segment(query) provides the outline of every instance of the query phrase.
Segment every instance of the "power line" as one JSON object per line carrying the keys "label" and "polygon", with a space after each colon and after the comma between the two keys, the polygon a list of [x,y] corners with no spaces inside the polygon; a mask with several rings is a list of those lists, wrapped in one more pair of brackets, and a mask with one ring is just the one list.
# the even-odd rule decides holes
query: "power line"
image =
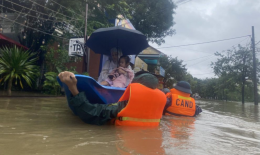
{"label": "power line", "polygon": [[[8,9],[19,13],[20,14],[21,13],[26,15],[29,16],[39,19],[52,21],[55,22],[59,21],[57,20],[53,20],[44,18],[38,17],[31,15],[30,15],[27,13],[20,12],[16,10],[10,8],[2,5],[0,5],[1,6]],[[60,20],[60,22],[61,22],[61,21]]]}
{"label": "power line", "polygon": [[189,0],[178,0],[180,1],[176,1],[175,4],[180,4],[188,2],[186,1],[191,1]]}
{"label": "power line", "polygon": [[166,47],[157,48],[159,49],[166,48],[178,47],[185,46],[189,46],[201,44],[213,43],[214,42],[219,42],[223,41],[236,39],[251,36],[249,35],[245,35],[247,36],[243,36],[231,38],[219,40],[205,42],[197,43],[190,44],[180,45]]}
{"label": "power line", "polygon": [[[177,47],[179,48],[187,50],[192,51],[203,53],[208,53],[210,52],[202,51],[201,51],[190,49],[185,48],[181,47]],[[249,39],[251,38],[246,38],[244,39],[237,44],[239,44],[244,41]],[[231,46],[237,45],[235,44]],[[168,43],[168,45],[169,45],[169,44]]]}
{"label": "power line", "polygon": [[[239,44],[244,41],[248,39],[247,37],[246,39],[244,39],[237,44]],[[199,63],[192,64],[195,65],[201,63],[201,62],[197,62]],[[216,54],[211,54],[213,55],[205,56],[208,57]],[[206,62],[208,59],[205,59]],[[233,47],[235,45],[230,46]],[[213,58],[208,58],[211,59]],[[203,58],[202,56],[201,58]],[[199,59],[198,57],[197,59]],[[194,60],[196,60],[195,58]],[[205,61],[201,61],[203,62]],[[224,52],[224,51],[223,50],[223,52]]]}
{"label": "power line", "polygon": [[191,0],[186,0],[188,1],[184,1],[184,2],[179,4],[178,6],[180,6],[187,3],[193,1]]}
{"label": "power line", "polygon": [[210,57],[212,58],[207,59],[204,61],[200,61],[200,62],[189,65],[189,66],[193,66],[198,64],[209,60],[215,57]]}
{"label": "power line", "polygon": [[[246,38],[244,39],[240,42],[238,44],[242,43],[243,41],[248,40],[250,41],[250,38]],[[234,46],[234,45],[233,44],[233,46]]]}
{"label": "power line", "polygon": [[214,73],[215,72],[209,72],[209,73],[197,74],[191,74],[194,75],[202,75]]}
{"label": "power line", "polygon": [[[179,48],[187,50],[192,51],[203,53],[210,53],[205,51],[200,51],[186,48],[181,47],[177,47]],[[240,42],[237,44],[239,44],[244,41],[249,39],[250,38],[246,38],[244,39]],[[235,45],[234,43],[233,47]],[[168,43],[168,45],[169,45],[169,44]]]}
{"label": "power line", "polygon": [[36,4],[37,5],[47,9],[54,12],[58,14],[62,14],[61,15],[66,17],[69,18],[74,19],[74,18],[67,16],[61,13],[55,11],[42,5],[35,2],[36,1],[28,0],[31,2]]}
{"label": "power line", "polygon": [[77,15],[81,15],[80,16],[85,18],[86,17],[80,14],[75,13],[74,11],[68,8],[67,8],[64,6],[52,0],[49,0],[58,5],[59,5],[64,8],[68,10]]}
{"label": "power line", "polygon": [[[199,63],[192,64],[192,66],[193,66],[206,61],[212,59],[214,57],[207,59],[206,59],[203,61],[197,62]],[[201,75],[213,73],[215,72],[209,72],[211,73],[198,74],[191,74],[194,75]],[[245,39],[244,39],[237,44],[239,44],[244,41],[249,39],[247,38]],[[234,46],[233,44],[232,46]]]}
{"label": "power line", "polygon": [[[25,8],[29,10],[33,11],[37,13],[45,15],[49,17],[49,15],[45,13],[39,12],[37,10],[33,10],[27,7],[21,5],[8,0],[4,0],[9,2],[13,4],[14,4],[23,8]],[[54,18],[61,19],[63,22],[64,19],[57,17]],[[77,19],[73,20],[69,20],[72,21],[74,21],[79,20],[81,19]],[[72,19],[74,19],[73,17]]]}
{"label": "power line", "polygon": [[[36,6],[32,5],[30,9],[26,9],[29,10],[25,15],[27,16],[30,12],[31,14],[31,12],[33,8],[34,7]],[[23,9],[25,9],[26,8],[22,8],[22,9],[19,14],[20,15],[23,10],[24,10],[24,12],[26,11]],[[13,10],[14,8],[13,3],[11,3]],[[17,20],[19,18],[14,19]],[[14,24],[13,22],[12,27]],[[3,0],[1,1],[3,2]],[[2,4],[3,4],[4,3],[2,3]],[[3,7],[2,6],[2,8],[3,8]],[[6,10],[6,12],[7,12],[7,11]],[[38,15],[39,17],[39,14]],[[34,21],[34,23],[35,23],[35,22]]]}
{"label": "power line", "polygon": [[[32,7],[35,5],[33,4],[31,8],[29,8],[21,5],[8,0],[5,1],[7,1],[11,3],[12,3],[12,7],[14,3],[14,5],[16,5],[21,7],[24,8],[28,9],[30,11],[25,15],[29,15],[27,14],[31,11],[37,12],[36,13],[48,16],[48,19],[45,20],[49,20],[51,19],[49,19],[50,15],[40,12],[39,12],[36,10],[32,9]],[[58,17],[52,17],[56,19],[57,18],[58,19],[62,19],[60,20],[56,20],[57,23],[58,22],[64,22],[64,17],[63,19]],[[75,22],[75,20],[71,20],[73,19],[69,20],[68,21],[68,22],[73,21]],[[80,29],[83,27],[81,26],[79,29]],[[54,20],[51,20],[52,21],[56,22]],[[73,29],[68,28],[71,30]],[[75,25],[77,24],[75,23],[74,23]],[[74,29],[73,32],[75,32]],[[79,30],[78,30],[79,32],[81,31]],[[46,18],[41,18],[44,19]],[[37,18],[39,18],[38,16]]]}
{"label": "power line", "polygon": [[[188,66],[193,66],[203,62],[205,62],[213,58],[214,57],[208,59],[204,59],[203,61],[200,61],[196,63],[190,65]],[[191,74],[192,76],[197,75],[202,75],[214,73],[215,72],[208,72],[210,73],[196,74]],[[249,39],[250,38],[246,38],[244,39],[237,44],[239,44],[244,41]],[[210,55],[206,56],[204,56],[207,57],[212,56]],[[204,57],[203,57],[201,57],[199,58],[196,59],[204,58]],[[195,59],[193,59],[193,60],[197,60]],[[233,44],[232,46],[234,46]],[[180,46],[180,48],[181,48],[181,47]]]}
{"label": "power line", "polygon": [[[0,5],[1,6],[2,6],[8,9],[19,13],[20,15],[20,13],[25,14],[28,16],[30,16],[34,18],[45,20],[47,20],[55,22],[65,22],[63,21],[53,20],[39,17],[34,16],[27,13],[23,13],[15,10],[8,7],[6,7],[2,5]],[[67,28],[73,31],[74,32],[76,31],[73,30],[69,27]],[[81,31],[76,28],[79,32]],[[82,32],[81,34],[83,34]],[[17,19],[17,18],[16,17],[16,19]]]}
{"label": "power line", "polygon": [[[207,57],[214,56],[215,54],[210,54],[211,55],[203,56],[203,57],[198,57],[199,58],[191,59],[183,62],[188,62],[188,61],[197,60],[197,59],[201,59],[201,58],[207,58]],[[242,42],[246,40],[249,38],[244,39],[237,44],[240,44]],[[179,48],[182,48],[182,47],[179,47]],[[187,50],[190,50],[190,49],[187,49]],[[206,53],[206,52],[203,52],[203,53]],[[196,63],[194,65],[199,63]],[[232,46],[234,46],[233,44]],[[194,52],[195,50],[193,50]],[[197,53],[198,51],[196,51]],[[206,59],[205,59],[206,62]],[[211,58],[210,59],[211,59]],[[208,59],[207,60],[208,60]],[[199,62],[200,63],[200,62]]]}
{"label": "power line", "polygon": [[186,62],[199,59],[207,57],[214,55],[215,54],[211,54],[206,56],[193,59],[191,59],[183,62]]}
{"label": "power line", "polygon": [[187,0],[180,0],[173,3],[177,4],[180,3],[181,3]]}
{"label": "power line", "polygon": [[183,49],[190,51],[198,52],[203,53],[207,53],[208,54],[210,52],[202,51],[201,51],[190,49],[185,48],[181,47],[177,47]]}
{"label": "power line", "polygon": [[68,38],[66,38],[58,36],[48,33],[45,32],[34,28],[28,26],[17,22],[13,20],[9,19],[5,17],[0,17],[3,18],[4,18],[8,20],[16,23],[23,26],[31,29],[34,30],[38,31],[42,33],[56,37],[68,40]]}
{"label": "power line", "polygon": [[[216,54],[212,54],[202,57],[200,57],[198,58],[185,61],[184,62],[195,60],[207,57],[213,56]],[[196,63],[192,64],[192,66],[193,66],[206,61],[211,59],[214,57],[207,59],[203,59],[203,61],[200,61]],[[237,44],[239,44],[244,41],[249,39],[250,38],[246,38],[244,39]],[[236,44],[232,45],[233,46]],[[181,48],[183,47],[178,47]],[[191,49],[186,49],[189,50]],[[193,51],[195,51],[194,49]],[[196,52],[198,52],[197,50]],[[203,53],[205,53],[204,51]],[[190,65],[189,64],[189,66],[190,66]],[[213,73],[213,72],[212,71],[212,73]],[[194,75],[194,74],[193,73],[193,75]]]}
{"label": "power line", "polygon": [[[22,12],[20,12],[19,13],[15,19],[15,21],[18,20],[18,19],[20,16]],[[11,27],[14,26],[14,23],[13,23]],[[25,9],[23,7],[22,11]],[[1,6],[3,6],[2,4]]]}
{"label": "power line", "polygon": [[36,10],[32,10],[32,7],[31,9],[27,7],[21,5],[8,0],[4,0],[7,1],[15,5],[19,6],[23,8],[25,8],[29,10],[33,11],[37,13],[45,15],[49,17],[49,15],[41,12],[39,12]]}
{"label": "power line", "polygon": [[[231,48],[235,46],[236,44],[236,46],[241,43],[247,40],[251,41],[250,40],[250,38],[246,38],[244,39],[238,43],[231,46],[229,47]],[[227,51],[222,51],[222,53],[226,52]],[[245,45],[243,46],[247,46],[249,45]]]}

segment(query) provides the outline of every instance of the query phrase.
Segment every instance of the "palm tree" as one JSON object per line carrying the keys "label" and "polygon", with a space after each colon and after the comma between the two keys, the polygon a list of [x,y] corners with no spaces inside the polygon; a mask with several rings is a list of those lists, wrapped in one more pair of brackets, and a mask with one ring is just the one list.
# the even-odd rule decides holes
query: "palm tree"
{"label": "palm tree", "polygon": [[23,88],[22,78],[30,87],[32,86],[32,82],[39,74],[39,68],[35,64],[38,58],[35,54],[31,53],[28,51],[23,51],[15,46],[16,47],[10,48],[5,47],[1,49],[0,48],[1,53],[0,54],[0,76],[1,74],[0,83],[8,81],[8,95],[11,96],[11,93],[12,83],[15,78],[15,83],[17,86],[17,80],[19,80],[20,86]]}

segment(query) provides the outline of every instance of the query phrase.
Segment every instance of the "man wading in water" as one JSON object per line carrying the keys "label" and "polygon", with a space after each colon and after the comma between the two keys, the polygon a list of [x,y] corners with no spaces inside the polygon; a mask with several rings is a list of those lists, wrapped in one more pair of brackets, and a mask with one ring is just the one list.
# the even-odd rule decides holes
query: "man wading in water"
{"label": "man wading in water", "polygon": [[117,103],[111,104],[100,104],[90,103],[87,99],[84,92],[79,92],[77,88],[77,80],[74,74],[66,71],[62,72],[58,75],[61,81],[67,85],[73,96],[70,97],[69,102],[70,106],[73,106],[78,116],[85,122],[91,124],[102,125],[110,122],[116,125],[125,126],[158,126],[167,100],[166,96],[163,92],[156,88],[158,84],[158,79],[153,75],[149,73],[145,72],[136,73],[136,74],[131,84],[130,83],[123,95]]}
{"label": "man wading in water", "polygon": [[77,80],[74,74],[70,72],[66,71],[62,72],[58,75],[61,81],[66,84],[71,92],[72,96],[70,96],[69,101],[70,106],[73,106],[78,116],[86,123],[98,125],[102,125],[108,123],[110,123],[121,126],[158,126],[164,110],[166,102],[171,102],[166,96],[163,92],[157,89],[158,79],[153,75],[148,72],[141,71],[135,74],[135,76],[131,84],[127,88],[122,96],[117,103],[111,104],[100,104],[90,103],[87,99],[84,92],[79,92],[77,88]]}

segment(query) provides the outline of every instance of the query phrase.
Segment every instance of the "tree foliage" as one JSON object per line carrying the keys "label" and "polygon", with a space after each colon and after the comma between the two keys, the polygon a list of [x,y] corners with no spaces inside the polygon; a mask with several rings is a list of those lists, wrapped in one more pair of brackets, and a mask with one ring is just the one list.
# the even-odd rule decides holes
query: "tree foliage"
{"label": "tree foliage", "polygon": [[130,8],[129,7],[130,16],[132,17],[131,20],[136,29],[140,31],[146,35],[149,41],[153,42],[159,45],[160,45],[165,42],[164,38],[167,36],[172,36],[175,32],[176,31],[172,28],[175,23],[174,22],[173,14],[175,13],[174,10],[176,9],[176,5],[170,0],[138,0],[126,0],[126,1]]}
{"label": "tree foliage", "polygon": [[71,67],[67,68],[66,65],[67,64],[71,62],[72,62],[72,60],[80,61],[82,59],[81,57],[77,57],[73,58],[68,55],[68,51],[65,49],[61,47],[59,48],[55,47],[55,44],[51,44],[48,46],[41,46],[41,51],[45,53],[44,55],[45,57],[45,62],[44,62],[47,67],[46,67],[49,72],[54,72],[58,73],[58,72],[66,70],[75,71],[75,67]]}
{"label": "tree foliage", "polygon": [[46,81],[45,79],[43,87],[46,93],[50,94],[59,95],[61,90],[61,88],[57,80],[57,78],[58,74],[55,72],[47,72],[45,75]]}
{"label": "tree foliage", "polygon": [[[13,23],[12,28],[17,34],[21,43],[31,49],[29,50],[37,51],[41,46],[43,41],[48,42],[48,40],[54,38],[61,42],[61,38],[79,37],[83,37],[85,30],[85,21],[86,1],[78,0],[71,1],[67,0],[51,0],[47,1],[37,0],[26,0],[22,1],[18,0],[13,0],[12,2],[8,1],[3,1],[4,6],[3,11],[7,13],[13,13],[17,14],[15,21],[19,23]],[[87,0],[88,8],[88,17],[87,34],[90,35],[95,30],[102,27],[107,27],[114,26],[114,21],[119,15],[123,15],[123,17],[130,19],[135,28],[145,34],[150,42],[154,42],[160,45],[164,42],[164,37],[173,35],[176,31],[173,29],[174,21],[173,16],[176,6],[171,0],[141,0],[143,1],[135,0]]]}
{"label": "tree foliage", "polygon": [[[215,54],[218,58],[216,62],[212,62],[211,65],[217,78],[197,79],[188,74],[183,78],[190,83],[192,88],[192,93],[198,93],[203,98],[211,99],[228,100],[242,101],[243,104],[246,101],[253,101],[253,95],[252,72],[253,68],[252,55],[252,51],[247,47],[243,47],[239,45],[238,46],[226,51],[224,51],[225,53],[216,52]],[[257,72],[259,73],[260,69],[258,65]],[[257,61],[258,64],[258,58]]]}
{"label": "tree foliage", "polygon": [[181,64],[184,62],[182,60],[178,60],[176,56],[176,58],[172,58],[171,56],[162,56],[159,61],[161,66],[165,69],[165,74],[164,81],[165,87],[167,87],[172,88],[174,83],[178,81],[184,80],[183,79],[183,78],[186,74],[186,70],[185,65]]}
{"label": "tree foliage", "polygon": [[[168,0],[159,0],[161,1],[153,0],[141,0],[143,1],[135,0],[87,0],[88,8],[88,27],[87,32],[89,36],[94,30],[98,28],[105,27],[114,26],[114,19],[118,18],[118,15],[122,15],[124,17],[129,19],[136,29],[140,31],[146,35],[149,41],[154,42],[160,45],[164,42],[164,38],[167,36],[172,36],[176,31],[172,28],[175,23],[173,18],[174,10],[176,9],[176,5],[172,1]],[[84,18],[82,19],[82,16],[85,16],[85,10],[86,2],[79,0],[72,1],[64,0],[54,0],[57,2],[71,9],[71,11],[67,11],[67,15],[73,16],[75,18],[80,16],[83,22]],[[80,29],[84,32],[84,28],[84,27]],[[79,24],[84,25],[84,22]]]}
{"label": "tree foliage", "polygon": [[238,47],[227,51],[225,54],[221,54],[220,52],[216,52],[215,55],[219,57],[219,58],[216,62],[212,63],[212,68],[213,68],[216,75],[219,76],[222,83],[221,82],[218,88],[218,91],[223,91],[227,90],[230,92],[234,92],[236,91],[242,94],[240,95],[243,103],[244,103],[245,97],[244,99],[245,93],[245,87],[251,86],[251,84],[247,82],[246,81],[247,77],[249,79],[253,79],[252,73],[253,71],[253,62],[252,51],[245,47],[238,45]]}
{"label": "tree foliage", "polygon": [[[202,98],[209,99],[225,100],[242,101],[243,104],[246,101],[253,101],[253,85],[252,81],[253,77],[252,75],[253,69],[252,51],[247,47],[245,47],[238,45],[238,46],[223,52],[217,52],[214,54],[218,57],[217,61],[211,63],[211,65],[217,78],[213,78],[199,79],[194,77],[190,74],[186,72],[185,66],[179,63],[183,61],[173,61],[175,62],[179,62],[177,66],[175,63],[174,68],[175,72],[170,72],[173,70],[169,68],[171,60],[174,60],[170,57],[162,57],[160,62],[162,66],[166,69],[166,83],[167,84],[171,87],[172,83],[182,80],[186,81],[190,83],[193,94],[198,93]],[[260,67],[258,64],[257,67],[258,78],[259,80]],[[256,63],[259,64],[258,58]],[[171,75],[172,79],[167,75]],[[171,81],[169,85],[167,81]]]}

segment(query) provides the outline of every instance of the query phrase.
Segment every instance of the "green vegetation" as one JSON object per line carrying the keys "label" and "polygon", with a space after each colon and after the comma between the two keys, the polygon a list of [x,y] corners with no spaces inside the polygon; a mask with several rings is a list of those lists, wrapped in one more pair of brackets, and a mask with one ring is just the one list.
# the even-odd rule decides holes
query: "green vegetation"
{"label": "green vegetation", "polygon": [[172,58],[171,56],[162,56],[159,61],[161,66],[165,69],[165,75],[164,79],[165,87],[167,87],[171,88],[175,82],[183,80],[183,77],[187,74],[186,71],[185,65],[183,65],[183,61],[182,60],[178,60],[176,56],[176,58]]}
{"label": "green vegetation", "polygon": [[129,13],[131,21],[135,28],[140,31],[147,36],[148,40],[155,43],[159,45],[163,44],[165,42],[164,38],[167,36],[171,36],[176,33],[175,32],[174,28],[173,30],[174,23],[174,19],[173,15],[176,8],[176,6],[173,1],[169,0],[126,0],[127,5],[128,3],[129,9]]}
{"label": "green vegetation", "polygon": [[[252,73],[253,67],[252,52],[249,48],[238,45],[238,46],[226,51],[225,53],[216,52],[215,54],[218,58],[216,62],[212,62],[211,66],[212,66],[215,74],[219,78],[212,78],[203,80],[195,78],[186,78],[186,80],[190,82],[192,86],[193,93],[199,93],[200,96],[204,98],[212,99],[227,100],[240,101],[243,103],[246,101],[254,101],[253,94],[253,85],[252,80],[253,78]],[[259,65],[258,65],[257,74],[260,70]],[[257,63],[259,63],[257,58]],[[258,78],[260,77],[258,74]]]}
{"label": "green vegetation", "polygon": [[43,86],[46,93],[49,94],[60,95],[61,88],[57,80],[57,78],[58,74],[55,72],[48,72],[44,75],[45,77],[44,85]]}
{"label": "green vegetation", "polygon": [[[78,0],[71,1],[67,0],[54,0],[48,1],[34,0],[34,3],[30,1],[19,1],[15,0],[14,2],[22,6],[35,9],[37,5],[37,11],[44,14],[38,14],[33,11],[24,11],[23,8],[6,1],[4,3],[4,7],[13,8],[18,12],[23,11],[29,15],[23,17],[27,25],[34,29],[13,24],[11,28],[18,36],[20,43],[30,48],[30,52],[23,52],[16,48],[9,49],[7,48],[2,49],[2,54],[0,58],[0,82],[8,82],[8,91],[11,94],[12,81],[15,80],[16,85],[18,80],[22,89],[25,83],[32,87],[32,82],[39,77],[39,69],[44,77],[43,87],[46,93],[60,95],[60,89],[56,80],[58,73],[63,70],[69,70],[75,73],[75,67],[66,67],[66,64],[75,61],[68,56],[67,45],[68,39],[72,37],[83,37],[84,33],[85,11],[86,1]],[[191,85],[193,93],[198,93],[201,97],[206,98],[228,100],[239,100],[243,102],[253,100],[253,84],[248,80],[252,80],[252,53],[248,48],[239,46],[227,51],[225,54],[217,52],[215,54],[219,59],[211,64],[217,78],[203,79],[205,80],[195,78],[188,73],[185,65],[182,60],[168,56],[164,56],[160,58],[160,64],[165,70],[165,76],[164,80],[165,86],[171,88],[176,81],[184,80],[188,81]],[[146,35],[148,40],[159,45],[163,44],[165,36],[170,36],[175,33],[174,26],[174,19],[173,15],[176,8],[174,2],[167,0],[108,0],[88,0],[88,16],[87,35],[89,35],[98,28],[114,26],[114,19],[118,18],[118,14],[130,20],[134,27]],[[2,10],[7,13],[15,13],[14,11],[7,9]],[[149,70],[153,71],[156,66],[149,66]],[[56,14],[48,9],[57,10]],[[34,64],[41,65],[41,69]],[[39,5],[46,6],[41,8]],[[88,75],[86,72],[82,75]],[[61,38],[53,36],[60,36]],[[258,68],[258,74],[260,69]]]}
{"label": "green vegetation", "polygon": [[1,53],[0,60],[0,76],[1,74],[0,83],[7,82],[8,82],[8,95],[11,96],[11,91],[13,80],[15,80],[15,85],[17,85],[18,80],[21,87],[22,89],[25,83],[32,87],[32,82],[36,79],[39,74],[39,66],[35,65],[38,58],[35,54],[28,51],[23,51],[15,46],[15,47],[11,48],[7,48],[7,47],[0,49]]}
{"label": "green vegetation", "polygon": [[[67,67],[66,64],[74,61],[75,63],[75,58],[73,59],[68,55],[68,51],[63,48],[53,48],[55,47],[51,44],[47,45],[49,46],[41,46],[41,50],[45,53],[44,55],[45,57],[44,62],[49,73],[50,72],[57,72],[57,73],[65,70],[69,70],[75,72],[75,70],[76,68],[71,66]],[[81,58],[77,58],[76,62],[81,60],[83,58],[79,57]]]}
{"label": "green vegetation", "polygon": [[[252,69],[253,71],[252,52],[249,48],[238,45],[235,49],[235,47],[223,53],[217,52],[215,54],[218,58],[216,62],[212,62],[211,65],[217,78],[197,79],[187,72],[185,66],[182,61],[177,59],[170,56],[164,56],[160,58],[160,64],[165,70],[165,76],[164,81],[165,85],[164,87],[172,88],[174,83],[179,81],[184,80],[190,83],[193,93],[198,93],[202,98],[209,99],[226,100],[241,101],[243,104],[246,101],[252,101],[254,100],[253,96]],[[257,72],[260,73],[260,66],[258,64]],[[260,75],[258,73],[258,78],[260,78]],[[257,58],[257,63],[259,63]]]}

